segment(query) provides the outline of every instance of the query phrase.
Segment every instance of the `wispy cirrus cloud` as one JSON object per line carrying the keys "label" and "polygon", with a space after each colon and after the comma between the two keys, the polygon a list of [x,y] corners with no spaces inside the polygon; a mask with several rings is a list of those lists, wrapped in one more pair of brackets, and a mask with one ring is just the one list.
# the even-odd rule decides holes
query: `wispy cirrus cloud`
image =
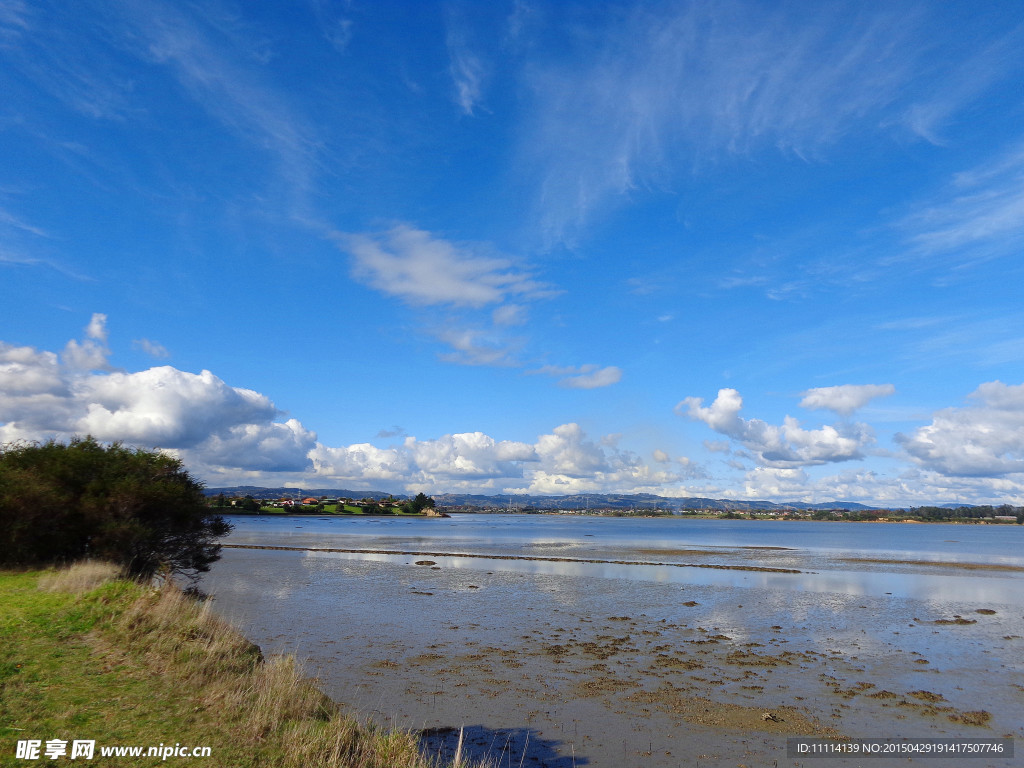
{"label": "wispy cirrus cloud", "polygon": [[124,20],[129,24],[130,38],[138,41],[136,52],[141,58],[169,68],[180,84],[203,109],[231,131],[248,139],[254,146],[271,151],[278,159],[278,170],[289,182],[293,196],[305,193],[312,183],[318,141],[308,123],[299,117],[286,95],[271,86],[254,63],[253,52],[261,43],[248,39],[244,30],[225,23],[222,18],[204,18],[200,12],[190,16],[181,6],[152,0],[124,5]]}
{"label": "wispy cirrus cloud", "polygon": [[476,366],[517,367],[521,365],[516,356],[521,344],[496,331],[474,328],[447,327],[436,332],[436,337],[450,348],[449,352],[441,353],[440,359],[454,364]]}
{"label": "wispy cirrus cloud", "polygon": [[1024,241],[1024,144],[1018,144],[978,167],[956,174],[944,188],[932,198],[919,203],[915,211],[897,223],[897,228],[906,234],[912,255],[931,256],[939,254],[952,257],[959,262],[968,262],[1017,252]]}
{"label": "wispy cirrus cloud", "polygon": [[484,79],[486,70],[483,59],[472,50],[466,37],[464,28],[456,24],[448,24],[447,45],[450,62],[449,71],[455,90],[455,101],[464,115],[472,116],[482,97]]}
{"label": "wispy cirrus cloud", "polygon": [[563,388],[576,389],[595,389],[613,385],[619,382],[622,377],[622,370],[616,366],[610,366],[602,367],[595,364],[587,364],[579,366],[566,366],[546,365],[538,369],[528,371],[528,373],[546,375],[559,378],[558,385]]}
{"label": "wispy cirrus cloud", "polygon": [[[703,166],[716,164],[722,156],[772,152],[806,161],[827,157],[834,147],[851,134],[903,131],[911,121],[922,135],[971,102],[990,80],[1012,73],[1012,62],[993,55],[982,61],[954,94],[943,88],[959,61],[946,63],[933,36],[942,25],[931,22],[926,9],[841,3],[802,7],[725,2],[640,6],[631,12],[609,9],[601,27],[569,32],[564,57],[527,63],[523,75],[532,98],[532,118],[523,133],[522,156],[534,171],[539,189],[537,207],[544,238],[550,244],[569,243],[608,206],[648,189],[670,189]],[[937,94],[929,106],[912,100],[923,88]],[[907,117],[916,104],[918,118]]]}
{"label": "wispy cirrus cloud", "polygon": [[156,358],[166,358],[170,357],[169,351],[161,344],[145,338],[132,340],[132,344],[133,348],[138,349],[150,356]]}
{"label": "wispy cirrus cloud", "polygon": [[958,113],[978,99],[997,82],[1015,76],[1024,58],[1024,23],[1001,31],[1000,35],[987,44],[963,57],[957,55],[956,45],[943,44],[945,64],[941,77],[927,87],[927,92],[907,107],[901,119],[904,124],[917,135],[936,145],[947,145],[951,142],[945,135],[948,125]]}

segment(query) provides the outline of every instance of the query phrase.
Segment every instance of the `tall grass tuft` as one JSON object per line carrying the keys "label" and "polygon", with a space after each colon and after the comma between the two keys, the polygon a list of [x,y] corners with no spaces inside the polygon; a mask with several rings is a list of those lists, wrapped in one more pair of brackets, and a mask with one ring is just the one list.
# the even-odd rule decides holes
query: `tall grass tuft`
{"label": "tall grass tuft", "polygon": [[91,591],[119,577],[122,570],[120,566],[109,562],[85,560],[54,572],[47,573],[40,577],[38,583],[38,589],[45,592],[66,592],[76,594],[83,594]]}

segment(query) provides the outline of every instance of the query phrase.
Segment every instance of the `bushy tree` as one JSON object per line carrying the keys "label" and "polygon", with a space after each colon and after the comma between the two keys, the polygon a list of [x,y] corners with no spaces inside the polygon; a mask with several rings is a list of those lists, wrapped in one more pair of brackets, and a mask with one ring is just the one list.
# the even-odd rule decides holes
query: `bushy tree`
{"label": "bushy tree", "polygon": [[207,570],[219,556],[218,538],[231,531],[231,526],[207,506],[201,486],[184,468],[181,461],[156,451],[127,448],[120,444],[104,445],[89,437],[72,439],[68,444],[53,442],[0,446],[0,562],[8,564],[37,564],[66,562],[85,557],[109,560],[123,565],[131,575],[148,576],[163,568],[191,577]]}
{"label": "bushy tree", "polygon": [[431,509],[435,507],[435,503],[434,499],[425,495],[424,493],[420,492],[416,496],[410,503],[411,510],[416,513],[420,513],[425,509]]}

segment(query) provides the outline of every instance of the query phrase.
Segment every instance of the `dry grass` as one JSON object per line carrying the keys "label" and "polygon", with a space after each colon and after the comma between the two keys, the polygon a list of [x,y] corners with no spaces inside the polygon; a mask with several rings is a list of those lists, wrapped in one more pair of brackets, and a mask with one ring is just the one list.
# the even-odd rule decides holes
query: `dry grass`
{"label": "dry grass", "polygon": [[66,592],[76,594],[83,594],[119,577],[121,573],[121,567],[107,562],[86,560],[72,565],[64,569],[50,573],[45,574],[39,578],[38,587],[42,592]]}

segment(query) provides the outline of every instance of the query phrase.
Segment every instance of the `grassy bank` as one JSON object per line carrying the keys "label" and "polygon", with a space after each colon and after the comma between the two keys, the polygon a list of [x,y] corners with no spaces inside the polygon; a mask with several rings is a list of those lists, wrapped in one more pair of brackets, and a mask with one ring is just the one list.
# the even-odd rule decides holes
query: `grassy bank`
{"label": "grassy bank", "polygon": [[0,766],[58,764],[69,761],[67,754],[54,761],[15,759],[17,740],[65,740],[96,739],[95,764],[137,766],[162,764],[158,757],[100,757],[100,746],[135,746],[180,745],[211,747],[208,758],[169,757],[165,764],[190,763],[211,766],[339,766],[347,768],[434,768],[435,763],[421,755],[414,735],[363,725],[347,716],[310,681],[301,676],[290,659],[264,659],[258,648],[204,607],[172,586],[156,589],[118,578],[112,566],[84,563],[65,571],[0,572]]}

